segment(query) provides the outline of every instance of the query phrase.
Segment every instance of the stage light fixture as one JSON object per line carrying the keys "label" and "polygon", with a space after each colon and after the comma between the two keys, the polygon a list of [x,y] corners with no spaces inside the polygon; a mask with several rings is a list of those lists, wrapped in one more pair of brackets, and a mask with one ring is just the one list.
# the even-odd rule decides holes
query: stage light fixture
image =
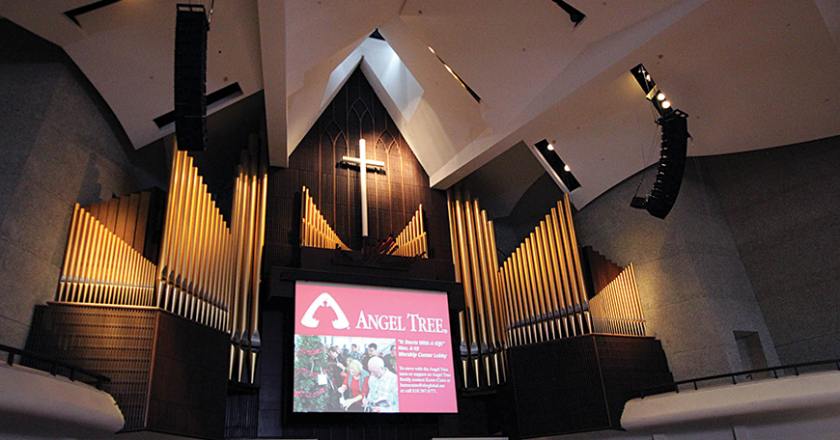
{"label": "stage light fixture", "polygon": [[558,152],[553,150],[553,143],[549,143],[545,138],[533,145],[532,151],[551,177],[565,191],[572,191],[580,187],[580,184],[571,172],[570,168],[565,164],[558,154]]}
{"label": "stage light fixture", "polygon": [[652,79],[650,74],[642,64],[640,64],[629,70],[645,93],[646,98],[652,103],[661,117],[663,117],[673,112],[670,101],[667,100],[665,94],[663,93]]}

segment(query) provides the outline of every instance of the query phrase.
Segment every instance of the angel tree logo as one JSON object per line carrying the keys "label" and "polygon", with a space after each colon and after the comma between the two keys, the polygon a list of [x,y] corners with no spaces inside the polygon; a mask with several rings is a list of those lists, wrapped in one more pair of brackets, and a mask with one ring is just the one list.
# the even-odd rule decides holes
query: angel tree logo
{"label": "angel tree logo", "polygon": [[311,328],[317,328],[320,322],[324,320],[331,321],[333,328],[339,330],[350,329],[349,321],[341,308],[330,294],[324,292],[315,299],[308,308],[301,319],[301,324],[306,327]]}

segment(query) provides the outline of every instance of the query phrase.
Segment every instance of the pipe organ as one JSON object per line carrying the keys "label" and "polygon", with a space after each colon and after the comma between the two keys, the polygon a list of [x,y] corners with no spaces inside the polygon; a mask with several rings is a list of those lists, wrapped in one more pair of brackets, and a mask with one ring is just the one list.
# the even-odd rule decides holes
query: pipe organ
{"label": "pipe organ", "polygon": [[257,359],[261,344],[259,330],[259,291],[261,283],[261,271],[265,230],[265,214],[268,184],[267,175],[268,158],[266,150],[259,153],[259,137],[252,135],[249,144],[249,149],[242,151],[240,163],[238,167],[233,204],[231,236],[234,244],[231,250],[234,261],[235,272],[230,324],[227,330],[231,335],[231,380],[254,383]]}
{"label": "pipe organ", "polygon": [[423,214],[423,208],[421,204],[408,224],[400,234],[396,238],[393,245],[388,253],[393,255],[410,257],[419,256],[423,258],[428,258],[427,234],[424,227]]}
{"label": "pipe organ", "polygon": [[478,200],[470,200],[469,196],[450,189],[447,193],[456,281],[462,283],[464,291],[466,310],[459,314],[460,348],[464,387],[470,388],[496,385],[505,382],[505,362],[502,351],[506,344],[504,328],[504,310],[501,281],[498,275],[495,236],[492,222],[487,220],[486,212],[480,209]]}
{"label": "pipe organ", "polygon": [[350,250],[337,235],[327,222],[316,206],[308,188],[302,187],[301,206],[301,221],[300,232],[301,246],[313,247],[331,249],[339,248],[343,250]]}
{"label": "pipe organ", "polygon": [[632,262],[610,283],[589,301],[593,324],[593,331],[599,333],[619,334],[641,336],[646,336],[645,322],[637,287],[634,269]]}
{"label": "pipe organ", "polygon": [[504,282],[508,321],[505,328],[512,346],[522,345],[581,335],[592,332],[592,325],[585,285],[571,213],[569,198],[565,195],[535,229],[501,266],[500,275]]}
{"label": "pipe organ", "polygon": [[76,204],[74,210],[65,257],[55,301],[62,302],[150,306],[154,305],[155,265],[107,228],[84,208]]}
{"label": "pipe organ", "polygon": [[632,265],[590,301],[588,296],[573,223],[571,205],[568,195],[558,202],[512,254],[500,266],[498,262],[493,223],[475,200],[457,190],[449,189],[448,200],[451,235],[456,281],[462,283],[467,310],[459,315],[461,346],[462,380],[467,388],[497,385],[505,381],[506,348],[584,335],[592,332],[644,336],[644,322]]}
{"label": "pipe organ", "polygon": [[193,159],[182,151],[176,151],[172,166],[160,256],[156,276],[156,306],[172,313],[221,330],[225,329],[229,320],[228,303],[230,302],[232,273],[230,269],[231,263],[228,256],[231,243],[230,232],[197,169],[193,164]]}
{"label": "pipe organ", "polygon": [[[79,205],[75,206],[56,302],[157,308],[231,335],[230,378],[237,381],[253,382],[260,341],[258,328],[259,298],[267,189],[267,156],[258,154],[258,140],[252,137],[249,149],[242,152],[235,188],[231,226],[225,221],[190,156],[185,151],[176,151],[173,159],[159,257],[156,265],[133,248],[144,242],[126,226],[122,218],[122,202],[103,202],[92,206],[95,215]],[[142,195],[135,204],[133,195],[124,197],[127,207],[142,206]],[[123,230],[122,235],[109,228],[110,223]]]}

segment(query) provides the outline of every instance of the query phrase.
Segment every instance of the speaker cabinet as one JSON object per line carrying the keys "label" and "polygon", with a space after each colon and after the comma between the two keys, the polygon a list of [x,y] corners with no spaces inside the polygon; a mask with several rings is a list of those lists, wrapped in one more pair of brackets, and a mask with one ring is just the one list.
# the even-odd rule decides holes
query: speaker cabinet
{"label": "speaker cabinet", "polygon": [[651,215],[663,219],[667,216],[674,204],[679,192],[684,172],[687,153],[687,140],[689,136],[687,129],[687,114],[678,110],[660,118],[657,122],[662,128],[662,137],[661,152],[656,179],[648,198],[634,197],[630,204],[633,208],[646,209]]}
{"label": "speaker cabinet", "polygon": [[176,20],[175,63],[174,69],[175,77],[175,122],[179,150],[204,151],[206,144],[206,64],[208,22],[202,5],[178,5]]}

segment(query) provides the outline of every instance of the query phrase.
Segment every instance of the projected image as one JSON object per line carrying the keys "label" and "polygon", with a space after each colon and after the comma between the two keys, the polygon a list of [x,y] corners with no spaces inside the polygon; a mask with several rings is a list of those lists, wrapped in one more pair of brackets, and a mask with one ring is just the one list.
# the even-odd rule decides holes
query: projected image
{"label": "projected image", "polygon": [[447,298],[444,293],[328,284],[306,283],[299,282],[296,289],[294,379],[294,412],[363,412],[378,413],[457,412]]}
{"label": "projected image", "polygon": [[297,411],[313,412],[318,411],[379,412],[399,412],[399,387],[397,376],[396,339],[299,335],[294,338],[296,342],[295,407]]}

